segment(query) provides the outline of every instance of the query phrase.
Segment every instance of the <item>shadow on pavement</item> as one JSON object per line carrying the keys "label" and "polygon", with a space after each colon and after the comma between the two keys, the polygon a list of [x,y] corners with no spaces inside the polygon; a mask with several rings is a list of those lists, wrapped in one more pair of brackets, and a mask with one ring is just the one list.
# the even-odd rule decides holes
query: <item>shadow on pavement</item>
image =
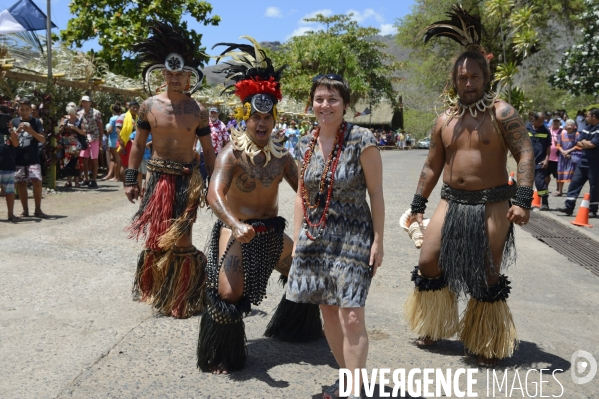
{"label": "shadow on pavement", "polygon": [[[246,381],[252,379],[256,379],[276,388],[285,388],[289,386],[289,381],[282,380],[276,380],[268,373],[272,369],[283,364],[327,365],[333,368],[337,367],[336,362],[330,350],[326,339],[323,337],[311,343],[288,343],[265,338],[247,342],[248,356],[245,367],[242,371],[231,374],[231,379],[237,381]],[[296,375],[285,374],[284,377],[296,380]]]}
{"label": "shadow on pavement", "polygon": [[[544,365],[542,369],[548,369],[552,372],[563,373],[570,369],[571,365],[570,361],[553,354],[544,351],[538,347],[536,343],[525,341],[520,341],[519,347],[512,358],[508,359],[501,364],[505,367],[525,369],[540,368],[539,364]],[[562,370],[561,372],[556,370]]]}
{"label": "shadow on pavement", "polygon": [[[360,398],[368,398],[377,399],[385,397],[397,398],[416,399],[425,399],[420,396],[411,396],[406,393],[405,396],[400,396],[400,391],[397,392],[397,396],[393,396],[393,387],[387,386],[383,386],[383,391],[387,396],[381,396],[380,388],[380,384],[375,384],[374,390],[372,396],[367,396],[363,387]],[[321,399],[324,395],[321,393],[312,396],[312,399]],[[325,386],[321,388],[323,392],[329,386]]]}
{"label": "shadow on pavement", "polygon": [[[571,362],[553,354],[546,352],[541,349],[534,343],[526,341],[520,341],[518,349],[515,352],[513,357],[502,361],[495,367],[496,370],[513,369],[541,369],[550,370],[551,373],[555,372],[559,374],[564,373],[571,368]],[[474,368],[478,367],[475,356],[467,356],[464,361],[468,366]]]}

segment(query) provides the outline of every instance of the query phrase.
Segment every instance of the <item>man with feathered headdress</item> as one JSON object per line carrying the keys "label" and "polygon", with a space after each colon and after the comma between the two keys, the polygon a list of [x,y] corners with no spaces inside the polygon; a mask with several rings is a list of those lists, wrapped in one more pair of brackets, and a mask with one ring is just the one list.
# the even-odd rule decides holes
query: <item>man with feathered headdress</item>
{"label": "man with feathered headdress", "polygon": [[[411,208],[410,226],[416,220],[421,226],[427,200],[438,180],[442,175],[441,201],[427,225],[418,265],[411,275],[416,286],[404,309],[409,326],[419,335],[418,345],[430,345],[441,339],[451,337],[457,332],[469,352],[477,356],[480,366],[493,366],[501,359],[511,356],[517,343],[515,327],[506,300],[510,291],[509,280],[500,272],[516,259],[512,223],[526,224],[529,218],[533,191],[534,165],[532,146],[522,119],[514,107],[498,98],[490,89],[491,78],[489,59],[481,45],[482,27],[479,18],[469,14],[459,5],[453,5],[449,20],[436,22],[425,28],[425,42],[436,36],[449,37],[466,48],[454,62],[449,83],[445,93],[446,109],[437,119],[432,130],[429,154],[423,168]],[[506,166],[508,150],[518,163],[517,184],[509,184]],[[470,299],[461,321],[458,317],[456,298],[462,294],[469,295]]]}
{"label": "man with feathered headdress", "polygon": [[[219,152],[208,194],[208,201],[213,212],[219,219],[214,225],[208,251],[207,309],[201,320],[197,352],[199,369],[219,374],[242,369],[246,360],[245,335],[243,315],[249,313],[252,305],[259,305],[265,296],[267,283],[273,270],[280,271],[284,282],[290,267],[293,242],[284,232],[286,220],[278,215],[278,188],[284,178],[296,192],[298,188],[298,168],[293,158],[279,141],[270,137],[277,115],[277,103],[282,97],[279,80],[283,68],[275,70],[269,58],[253,39],[246,37],[253,45],[222,43],[216,44],[228,46],[218,59],[229,56],[233,58],[222,71],[231,83],[224,91],[232,91],[242,101],[235,114],[239,128],[243,120],[247,126],[244,131],[231,126],[231,142]],[[311,340],[321,335],[322,327],[318,305],[292,303],[283,297],[265,335],[288,341]]]}
{"label": "man with feathered headdress", "polygon": [[[151,93],[152,72],[161,71],[165,83],[159,88],[166,90],[143,102],[138,113],[137,135],[131,148],[129,167],[125,172],[125,194],[132,203],[142,195],[141,203],[128,229],[132,238],[145,237],[145,248],[139,258],[134,284],[134,295],[141,300],[151,302],[156,310],[165,315],[180,318],[186,318],[203,310],[206,257],[192,245],[191,232],[198,208],[205,205],[204,184],[193,151],[194,142],[197,135],[205,152],[207,171],[212,172],[214,162],[214,152],[211,142],[207,110],[189,96],[201,83],[203,74],[198,68],[203,61],[194,57],[195,44],[188,39],[185,31],[178,27],[155,21],[150,26],[151,33],[150,37],[132,48],[140,55],[140,61],[147,63],[142,74],[147,88]],[[143,194],[138,184],[138,168],[142,161],[147,138],[152,133],[152,156],[147,165],[147,182]],[[192,88],[192,75],[196,80]]]}

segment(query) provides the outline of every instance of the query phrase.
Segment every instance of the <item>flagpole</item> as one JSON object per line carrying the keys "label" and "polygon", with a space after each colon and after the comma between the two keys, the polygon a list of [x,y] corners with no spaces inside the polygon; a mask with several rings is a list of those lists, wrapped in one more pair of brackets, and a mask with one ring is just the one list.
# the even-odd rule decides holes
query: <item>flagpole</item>
{"label": "flagpole", "polygon": [[47,34],[47,53],[48,67],[48,71],[47,75],[49,80],[53,79],[52,78],[52,42],[51,31],[52,27],[51,16],[51,0],[47,0],[47,22],[46,26]]}

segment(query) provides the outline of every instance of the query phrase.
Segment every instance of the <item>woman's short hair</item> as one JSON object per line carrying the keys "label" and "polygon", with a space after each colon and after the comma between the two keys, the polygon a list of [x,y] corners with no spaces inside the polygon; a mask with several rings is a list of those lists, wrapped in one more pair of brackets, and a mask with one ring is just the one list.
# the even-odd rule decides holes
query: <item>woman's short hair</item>
{"label": "woman's short hair", "polygon": [[351,90],[348,83],[341,75],[333,74],[324,74],[322,75],[318,75],[312,79],[312,86],[310,90],[310,103],[312,103],[314,99],[314,94],[316,90],[319,86],[323,86],[330,90],[336,90],[341,97],[345,105],[350,103]]}
{"label": "woman's short hair", "polygon": [[66,111],[69,115],[73,115],[77,113],[77,105],[73,102],[69,102],[66,107]]}
{"label": "woman's short hair", "polygon": [[571,124],[575,126],[577,125],[575,121],[572,119],[567,119],[565,123],[565,125]]}

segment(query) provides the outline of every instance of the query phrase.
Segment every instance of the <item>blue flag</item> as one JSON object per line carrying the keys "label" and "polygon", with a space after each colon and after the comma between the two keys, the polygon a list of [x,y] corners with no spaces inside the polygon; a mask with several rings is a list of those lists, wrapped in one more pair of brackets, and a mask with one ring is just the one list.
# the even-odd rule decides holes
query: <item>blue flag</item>
{"label": "blue flag", "polygon": [[[20,0],[7,10],[14,19],[19,24],[27,31],[45,30],[46,26],[47,17],[37,6],[32,0]],[[58,27],[52,22],[52,28]]]}

